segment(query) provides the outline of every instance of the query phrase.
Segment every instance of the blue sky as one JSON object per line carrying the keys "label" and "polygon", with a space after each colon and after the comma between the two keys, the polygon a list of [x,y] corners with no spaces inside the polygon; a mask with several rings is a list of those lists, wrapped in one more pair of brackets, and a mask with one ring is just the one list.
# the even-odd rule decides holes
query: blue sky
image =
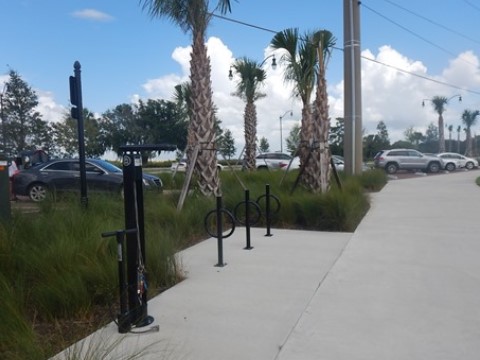
{"label": "blue sky", "polygon": [[[73,74],[73,63],[77,60],[82,64],[83,105],[98,114],[119,104],[134,101],[139,98],[171,98],[174,85],[188,79],[190,37],[166,19],[153,19],[141,8],[139,1],[97,0],[0,0],[0,86],[5,79],[10,68],[15,70],[39,93],[41,110],[45,120],[58,121],[69,104],[68,77]],[[436,116],[428,105],[422,109],[421,100],[438,95],[444,96],[463,95],[463,104],[451,103],[444,117],[447,124],[459,125],[461,111],[480,108],[479,30],[480,2],[476,0],[363,0],[361,7],[361,46],[363,56],[438,81],[434,83],[367,60],[362,60],[363,122],[366,133],[373,133],[379,120],[385,121],[392,140],[403,138],[403,131],[410,125],[423,132],[430,122],[436,122]],[[234,58],[244,56],[261,61],[270,54],[267,47],[274,33],[215,18],[209,27],[207,43],[212,61],[212,78],[215,102],[224,127],[233,131],[239,148],[243,145],[243,103],[230,95],[235,85],[227,79],[228,69]],[[232,3],[232,13],[227,17],[274,31],[297,26],[301,32],[321,28],[329,29],[337,39],[337,48],[343,48],[343,0],[270,1],[264,0],[253,2],[242,0]],[[258,102],[258,137],[266,136],[273,150],[278,150],[280,130],[279,116],[292,108],[294,115],[283,119],[283,139],[300,117],[300,103],[291,96],[291,89],[283,83],[281,66],[274,71],[266,64],[268,78],[264,90],[268,96]],[[327,70],[331,117],[343,116],[343,52],[335,49]],[[461,89],[442,85],[437,82],[449,83]]]}

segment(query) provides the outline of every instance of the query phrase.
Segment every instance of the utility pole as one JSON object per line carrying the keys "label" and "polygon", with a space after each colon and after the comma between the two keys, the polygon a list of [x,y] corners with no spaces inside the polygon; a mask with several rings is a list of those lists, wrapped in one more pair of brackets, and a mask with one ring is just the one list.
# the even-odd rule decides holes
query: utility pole
{"label": "utility pole", "polygon": [[362,170],[363,155],[362,136],[361,68],[360,28],[359,1],[355,0],[344,0],[344,115],[345,127],[344,146],[345,172],[349,175],[360,174]]}

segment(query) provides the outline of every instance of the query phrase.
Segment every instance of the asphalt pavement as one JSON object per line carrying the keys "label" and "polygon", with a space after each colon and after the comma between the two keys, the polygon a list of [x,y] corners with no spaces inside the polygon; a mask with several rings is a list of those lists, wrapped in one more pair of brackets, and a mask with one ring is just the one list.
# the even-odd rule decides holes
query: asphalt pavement
{"label": "asphalt pavement", "polygon": [[65,360],[67,352],[79,352],[115,344],[106,359],[127,359],[129,355],[141,352],[140,359],[243,360],[257,359],[286,360],[441,360],[446,359],[478,360],[480,356],[480,223],[479,219],[480,189],[474,182],[480,171],[458,171],[440,176],[422,176],[390,181],[381,192],[372,194],[371,208],[354,233],[317,232],[273,229],[271,237],[265,236],[265,229],[252,229],[251,240],[252,250],[245,250],[245,228],[237,229],[231,238],[224,240],[224,267],[218,267],[217,240],[209,239],[177,254],[185,273],[185,280],[149,301],[148,312],[154,319],[153,327],[138,328],[133,331],[147,331],[140,334],[119,334],[113,322],[55,358]]}

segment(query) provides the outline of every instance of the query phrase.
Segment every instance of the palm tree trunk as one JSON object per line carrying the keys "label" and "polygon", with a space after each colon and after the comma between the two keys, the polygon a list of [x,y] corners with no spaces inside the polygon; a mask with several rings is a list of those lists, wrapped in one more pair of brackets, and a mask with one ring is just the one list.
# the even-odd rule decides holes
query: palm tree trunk
{"label": "palm tree trunk", "polygon": [[325,65],[322,54],[323,49],[320,45],[318,49],[319,63],[318,83],[317,85],[315,105],[316,105],[316,109],[315,114],[319,129],[319,165],[320,175],[315,185],[316,186],[315,191],[319,190],[323,193],[327,192],[330,187],[330,175],[331,171],[330,162],[330,154],[328,141],[329,137],[329,126],[328,103],[328,98],[325,74]]}
{"label": "palm tree trunk", "polygon": [[471,130],[472,129],[468,128],[466,130],[466,147],[465,156],[471,157],[472,155],[472,143]]}
{"label": "palm tree trunk", "polygon": [[445,145],[444,126],[444,120],[442,114],[439,114],[438,122],[439,136],[439,153],[445,152]]}
{"label": "palm tree trunk", "polygon": [[256,108],[254,102],[250,101],[247,101],[244,118],[245,118],[244,130],[245,142],[245,168],[248,170],[254,170],[256,166],[255,167],[256,147],[256,129],[257,125]]}
{"label": "palm tree trunk", "polygon": [[193,32],[193,43],[191,59],[190,63],[191,67],[192,105],[193,109],[191,123],[189,129],[189,141],[194,142],[194,145],[200,145],[200,151],[195,166],[195,172],[199,179],[198,184],[202,193],[205,195],[219,194],[220,188],[220,183],[217,170],[213,107],[211,83],[211,68],[206,46],[204,42],[204,31]]}
{"label": "palm tree trunk", "polygon": [[310,189],[313,187],[313,178],[315,175],[315,171],[312,166],[314,162],[312,158],[315,156],[316,138],[314,141],[314,132],[313,115],[311,111],[311,105],[308,103],[304,103],[302,110],[302,117],[300,135],[299,154],[301,166],[305,168],[300,179],[303,185]]}

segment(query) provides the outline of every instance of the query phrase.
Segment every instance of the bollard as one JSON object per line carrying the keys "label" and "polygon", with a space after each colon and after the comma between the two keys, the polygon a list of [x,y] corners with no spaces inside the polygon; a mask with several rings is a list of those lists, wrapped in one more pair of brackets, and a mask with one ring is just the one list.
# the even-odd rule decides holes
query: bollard
{"label": "bollard", "polygon": [[252,249],[251,244],[250,227],[250,223],[249,198],[249,189],[245,190],[245,216],[246,236],[246,246],[244,249],[248,250]]}
{"label": "bollard", "polygon": [[270,185],[268,184],[266,184],[266,228],[267,232],[265,236],[269,237],[272,236],[271,231],[271,217],[270,198]]}
{"label": "bollard", "polygon": [[217,243],[218,259],[218,263],[214,266],[221,267],[222,267],[226,265],[223,261],[223,232],[222,211],[222,197],[217,195],[217,199],[216,203],[217,207],[216,209],[217,235]]}
{"label": "bollard", "polygon": [[[266,183],[266,193],[258,198],[256,202],[257,202],[258,205],[262,199],[265,198],[265,212],[266,224],[267,232],[265,236],[272,236],[271,231],[271,224],[273,216],[273,215],[278,213],[280,209],[280,200],[274,195],[270,194],[270,185]],[[272,211],[272,204],[271,200],[273,199],[276,204],[276,208]]]}
{"label": "bollard", "polygon": [[[234,217],[228,210],[223,208],[221,196],[217,196],[216,201],[216,209],[212,210],[208,212],[204,219],[204,223],[205,229],[210,236],[217,238],[217,242],[218,262],[215,266],[222,267],[226,265],[223,260],[223,239],[227,238],[231,236],[235,230],[235,222]],[[231,226],[230,230],[225,234],[223,234],[223,216],[225,216],[225,220],[229,222]],[[215,223],[215,232],[212,228],[213,223]]]}
{"label": "bollard", "polygon": [[[245,250],[250,250],[254,248],[251,245],[251,236],[250,232],[251,226],[256,224],[260,220],[261,216],[261,211],[259,205],[255,202],[250,200],[250,194],[248,188],[245,191],[245,200],[241,202],[235,207],[234,212],[234,216],[236,221],[241,224],[245,225],[246,231],[246,245]],[[241,210],[244,209],[245,213],[243,218]]]}

